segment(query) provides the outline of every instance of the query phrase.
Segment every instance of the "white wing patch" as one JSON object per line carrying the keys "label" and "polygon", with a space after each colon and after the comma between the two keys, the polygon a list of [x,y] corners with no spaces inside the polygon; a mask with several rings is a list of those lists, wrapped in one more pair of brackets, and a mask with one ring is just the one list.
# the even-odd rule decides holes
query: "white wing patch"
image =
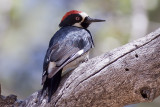
{"label": "white wing patch", "polygon": [[83,49],[79,51],[75,54],[69,59],[64,63],[57,69],[55,70],[57,71],[54,71],[52,70],[56,67],[56,63],[55,62],[51,62],[49,63],[48,72],[49,73],[48,78],[52,78],[57,72],[69,63],[71,62],[80,56],[84,53],[84,50]]}
{"label": "white wing patch", "polygon": [[84,53],[84,50],[81,50],[77,52],[72,58],[76,58]]}
{"label": "white wing patch", "polygon": [[56,63],[54,62],[49,62],[48,73],[51,73],[54,68],[56,67]]}
{"label": "white wing patch", "polygon": [[81,50],[76,53],[76,54],[81,55],[84,53],[84,50]]}

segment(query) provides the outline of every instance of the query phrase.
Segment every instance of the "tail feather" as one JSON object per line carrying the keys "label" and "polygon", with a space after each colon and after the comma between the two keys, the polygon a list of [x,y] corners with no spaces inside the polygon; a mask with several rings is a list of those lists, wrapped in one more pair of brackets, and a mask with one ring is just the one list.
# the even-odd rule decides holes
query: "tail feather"
{"label": "tail feather", "polygon": [[52,95],[55,93],[59,85],[61,78],[62,69],[56,73],[52,78],[47,78],[45,82],[44,83],[41,94],[43,94],[44,90],[46,90],[48,87],[48,102],[52,101],[51,100]]}

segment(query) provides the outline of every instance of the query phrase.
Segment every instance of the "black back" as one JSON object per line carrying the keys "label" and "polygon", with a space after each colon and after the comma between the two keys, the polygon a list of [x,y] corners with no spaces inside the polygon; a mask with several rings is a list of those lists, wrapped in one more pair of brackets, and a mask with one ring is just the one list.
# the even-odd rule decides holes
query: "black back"
{"label": "black back", "polygon": [[[48,88],[49,96],[49,102],[52,95],[56,90],[58,87],[60,81],[61,75],[61,71],[65,65],[69,63],[71,61],[76,59],[77,57],[73,57],[75,54],[81,50],[83,50],[83,52],[81,55],[90,50],[94,45],[92,37],[89,31],[86,29],[70,26],[66,26],[68,27],[63,27],[55,33],[53,37],[51,38],[48,49],[46,53],[46,54],[43,65],[43,70],[42,83],[43,87],[42,92]],[[50,62],[54,62],[56,65],[56,67],[51,71],[53,72],[48,72],[48,67]],[[47,77],[51,74],[53,74],[51,78],[49,78]],[[79,57],[81,56],[77,56]]]}

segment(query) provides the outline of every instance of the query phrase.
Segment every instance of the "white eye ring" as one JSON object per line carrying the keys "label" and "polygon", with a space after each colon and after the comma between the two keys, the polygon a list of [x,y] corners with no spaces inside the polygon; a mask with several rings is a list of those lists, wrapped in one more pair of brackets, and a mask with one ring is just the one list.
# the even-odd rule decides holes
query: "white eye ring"
{"label": "white eye ring", "polygon": [[75,18],[77,21],[80,20],[80,17],[75,17]]}

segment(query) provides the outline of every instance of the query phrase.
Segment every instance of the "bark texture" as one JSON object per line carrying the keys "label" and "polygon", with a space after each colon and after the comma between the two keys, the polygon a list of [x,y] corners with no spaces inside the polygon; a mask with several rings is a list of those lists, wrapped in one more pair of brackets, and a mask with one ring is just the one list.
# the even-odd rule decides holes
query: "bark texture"
{"label": "bark texture", "polygon": [[18,104],[20,104],[17,100],[17,96],[16,95],[12,95],[6,96],[1,95],[1,83],[0,85],[0,107],[13,107],[14,103],[15,105],[17,101],[17,105]]}
{"label": "bark texture", "polygon": [[143,102],[150,102],[160,95],[160,29],[153,32],[146,36],[140,39],[127,44],[119,48],[117,48],[100,56],[93,58],[88,61],[83,63],[72,72],[64,76],[61,82],[60,86],[56,92],[52,97],[51,103],[47,103],[47,96],[44,95],[40,97],[40,91],[34,93],[24,101],[20,103],[16,103],[15,106],[36,107],[78,107],[122,107],[125,105]]}

